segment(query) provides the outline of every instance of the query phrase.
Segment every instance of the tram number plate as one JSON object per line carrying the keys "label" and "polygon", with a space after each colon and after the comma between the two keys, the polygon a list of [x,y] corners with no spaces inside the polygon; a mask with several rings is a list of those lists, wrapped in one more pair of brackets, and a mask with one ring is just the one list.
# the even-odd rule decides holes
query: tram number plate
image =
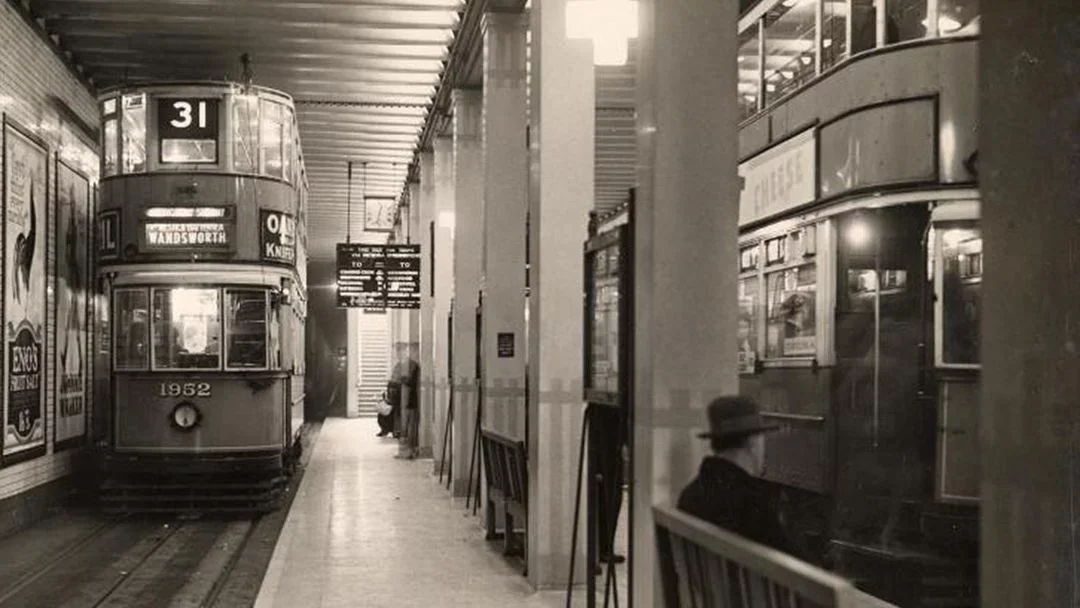
{"label": "tram number plate", "polygon": [[157,395],[161,397],[211,397],[211,384],[204,382],[187,382],[183,383],[175,382],[159,382],[157,385]]}

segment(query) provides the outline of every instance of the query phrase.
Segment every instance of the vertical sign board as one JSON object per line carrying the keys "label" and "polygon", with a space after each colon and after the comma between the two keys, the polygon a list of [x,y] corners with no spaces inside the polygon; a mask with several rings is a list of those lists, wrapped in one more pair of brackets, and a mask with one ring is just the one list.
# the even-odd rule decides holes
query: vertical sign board
{"label": "vertical sign board", "polygon": [[48,178],[46,149],[5,119],[3,136],[4,146],[4,288],[4,321],[3,460],[6,465],[45,454],[45,427],[43,377],[46,297],[45,248],[48,220],[47,190]]}
{"label": "vertical sign board", "polygon": [[55,443],[58,449],[80,444],[86,433],[86,408],[90,358],[88,354],[89,277],[88,242],[88,229],[90,209],[90,185],[86,177],[58,161],[56,175],[56,274],[55,279],[56,319],[54,324],[56,337],[54,375],[56,406],[54,422]]}
{"label": "vertical sign board", "polygon": [[350,243],[338,243],[337,248],[337,287],[339,307],[385,308],[385,255],[382,245]]}
{"label": "vertical sign board", "polygon": [[421,246],[417,244],[394,244],[385,246],[386,298],[387,307],[399,309],[420,309],[420,282]]}
{"label": "vertical sign board", "polygon": [[260,256],[263,261],[278,262],[292,264],[296,262],[296,220],[291,214],[265,209],[260,209]]}
{"label": "vertical sign board", "polygon": [[216,164],[218,160],[218,108],[219,100],[215,98],[159,98],[157,110],[157,127],[160,159],[160,163],[179,163]]}
{"label": "vertical sign board", "polygon": [[96,252],[99,261],[113,260],[119,257],[120,224],[119,217],[119,211],[115,210],[102,211],[97,218],[96,245]]}

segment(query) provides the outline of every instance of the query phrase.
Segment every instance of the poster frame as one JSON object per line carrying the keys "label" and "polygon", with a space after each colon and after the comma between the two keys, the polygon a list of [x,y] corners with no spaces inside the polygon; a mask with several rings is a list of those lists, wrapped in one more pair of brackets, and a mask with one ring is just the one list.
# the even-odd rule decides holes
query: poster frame
{"label": "poster frame", "polygon": [[[45,217],[43,223],[45,236],[43,249],[46,257],[42,287],[42,301],[46,304],[43,312],[41,341],[43,352],[41,357],[42,367],[48,364],[48,289],[49,285],[47,264],[48,248],[48,232],[51,222],[49,189],[51,184],[50,151],[46,142],[4,112],[0,117],[0,148],[3,152],[3,162],[0,168],[0,232],[0,250],[7,254],[7,181],[8,161],[7,148],[9,128],[40,149],[45,160]],[[0,390],[0,411],[3,415],[0,425],[3,429],[0,433],[0,469],[43,457],[48,453],[50,430],[48,422],[48,406],[45,382],[41,383],[42,444],[10,455],[4,454],[6,431],[7,393],[6,387],[8,373],[6,354],[0,354],[0,377],[6,386]],[[8,314],[6,300],[8,294],[7,279],[0,282],[0,327],[6,327]],[[47,379],[49,370],[41,369],[41,378]],[[8,349],[6,335],[4,339],[4,350]]]}
{"label": "poster frame", "polygon": [[[91,335],[90,299],[92,295],[93,275],[92,249],[93,233],[96,228],[93,218],[94,185],[89,175],[66,162],[56,154],[54,175],[56,179],[53,195],[55,213],[52,213],[54,242],[53,300],[51,310],[54,341],[52,357],[53,411],[52,439],[55,453],[85,445],[89,432],[89,408],[92,379],[91,373],[93,353],[91,345]],[[61,384],[59,357],[59,285],[59,267],[62,262],[59,253],[61,233],[59,224],[60,220],[59,179],[61,166],[86,182],[86,231],[85,256],[86,265],[84,281],[84,295],[82,306],[84,347],[86,351],[83,372],[83,433],[63,440],[58,439],[60,391]]]}
{"label": "poster frame", "polygon": [[[632,386],[629,379],[630,368],[632,361],[632,284],[633,262],[628,225],[621,225],[592,237],[584,244],[584,273],[583,374],[583,397],[586,402],[624,408],[628,406]],[[619,341],[616,354],[618,368],[617,389],[613,391],[594,388],[592,375],[593,335],[593,325],[596,295],[595,260],[597,254],[606,252],[611,247],[617,248],[619,257],[617,280],[619,297],[616,320],[619,334]]]}

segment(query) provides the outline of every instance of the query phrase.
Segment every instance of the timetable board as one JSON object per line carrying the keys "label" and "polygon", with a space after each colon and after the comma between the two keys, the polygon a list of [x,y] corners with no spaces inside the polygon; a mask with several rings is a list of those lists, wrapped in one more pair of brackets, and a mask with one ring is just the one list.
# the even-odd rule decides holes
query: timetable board
{"label": "timetable board", "polygon": [[353,307],[374,310],[390,308],[395,309],[418,309],[420,293],[420,246],[411,244],[391,244],[387,245],[339,243],[337,249],[337,273],[338,307]]}

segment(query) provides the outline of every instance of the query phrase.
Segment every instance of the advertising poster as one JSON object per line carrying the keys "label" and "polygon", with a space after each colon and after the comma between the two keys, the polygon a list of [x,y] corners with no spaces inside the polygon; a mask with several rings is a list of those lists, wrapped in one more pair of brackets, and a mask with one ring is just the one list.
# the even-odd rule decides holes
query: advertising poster
{"label": "advertising poster", "polygon": [[4,231],[4,321],[6,345],[4,367],[4,429],[3,454],[5,463],[10,463],[12,457],[19,459],[30,458],[44,453],[45,435],[44,396],[43,384],[45,303],[45,250],[47,219],[47,156],[45,150],[11,124],[5,121],[4,130]]}
{"label": "advertising poster", "polygon": [[296,261],[296,221],[292,215],[275,211],[263,209],[260,213],[260,233],[261,259],[268,261],[292,263]]}
{"label": "advertising poster", "polygon": [[56,269],[56,305],[55,392],[56,396],[55,439],[57,447],[78,443],[85,434],[88,372],[89,371],[87,318],[88,314],[88,232],[90,187],[87,179],[61,162],[57,162]]}

